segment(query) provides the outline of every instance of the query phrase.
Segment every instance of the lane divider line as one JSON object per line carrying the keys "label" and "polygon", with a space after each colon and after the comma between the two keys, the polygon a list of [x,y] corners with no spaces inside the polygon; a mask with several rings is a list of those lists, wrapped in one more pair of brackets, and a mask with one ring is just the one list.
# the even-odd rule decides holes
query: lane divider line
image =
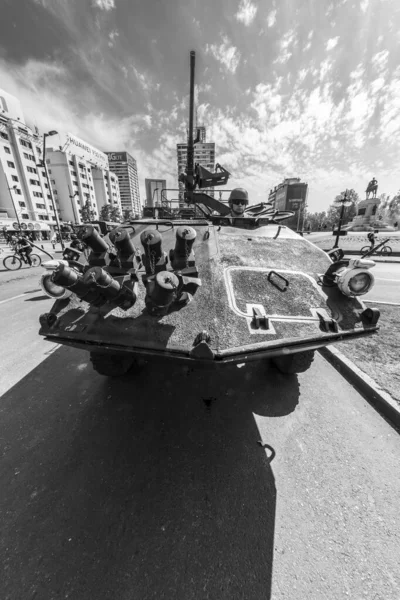
{"label": "lane divider line", "polygon": [[26,296],[28,294],[32,294],[42,290],[36,290],[31,292],[26,292],[10,298],[0,301],[0,305],[16,299],[22,297]]}

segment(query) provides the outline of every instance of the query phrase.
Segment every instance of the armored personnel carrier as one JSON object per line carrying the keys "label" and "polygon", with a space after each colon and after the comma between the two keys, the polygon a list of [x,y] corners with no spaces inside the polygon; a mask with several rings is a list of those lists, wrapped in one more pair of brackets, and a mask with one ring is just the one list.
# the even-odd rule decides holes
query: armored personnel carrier
{"label": "armored personnel carrier", "polygon": [[193,163],[193,109],[195,53],[191,52],[189,135],[186,172],[182,178],[185,188],[185,201],[204,216],[200,218],[143,219],[128,221],[103,236],[90,224],[82,230],[81,239],[91,251],[82,253],[75,249],[65,252],[63,260],[51,262],[51,273],[42,281],[47,293],[56,300],[50,311],[40,317],[40,334],[50,341],[87,350],[95,370],[104,376],[124,375],[139,360],[178,360],[195,365],[222,367],[227,364],[269,359],[284,373],[299,373],[310,367],[316,349],[338,341],[374,334],[378,330],[379,311],[365,306],[359,298],[373,286],[372,261],[367,259],[346,260],[339,249],[326,253],[284,225],[284,220],[294,213],[277,211],[268,203],[247,207],[241,216],[234,216],[231,207],[200,190],[226,184],[230,174],[218,164],[214,174]]}

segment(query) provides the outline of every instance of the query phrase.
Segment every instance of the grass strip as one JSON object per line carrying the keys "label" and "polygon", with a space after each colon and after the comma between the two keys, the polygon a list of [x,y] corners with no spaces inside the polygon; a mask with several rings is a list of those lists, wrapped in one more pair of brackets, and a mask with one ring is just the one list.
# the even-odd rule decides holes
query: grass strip
{"label": "grass strip", "polygon": [[381,314],[379,322],[380,330],[376,335],[338,343],[334,346],[364,372],[372,378],[400,404],[400,360],[399,356],[400,340],[400,329],[399,325],[400,315],[400,306],[392,306],[375,303],[367,305],[379,308]]}

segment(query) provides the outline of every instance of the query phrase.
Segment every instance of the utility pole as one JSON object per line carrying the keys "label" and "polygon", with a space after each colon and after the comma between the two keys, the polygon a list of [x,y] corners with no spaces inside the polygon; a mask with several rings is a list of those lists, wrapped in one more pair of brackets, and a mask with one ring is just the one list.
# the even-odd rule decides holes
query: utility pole
{"label": "utility pole", "polygon": [[58,215],[55,204],[54,199],[53,192],[50,180],[45,156],[46,152],[46,138],[50,136],[57,135],[58,133],[57,131],[53,130],[44,134],[43,138],[43,148],[42,163],[38,165],[44,168],[47,181],[49,187],[49,191],[51,199],[53,210],[55,214],[55,218],[60,239],[61,247],[63,251],[65,248],[62,237]]}
{"label": "utility pole", "polygon": [[343,220],[344,211],[345,207],[351,204],[351,201],[348,200],[348,191],[346,188],[346,190],[343,197],[339,200],[337,202],[341,203],[341,210],[338,227],[337,231],[336,240],[334,245],[333,248],[334,249],[339,247],[338,242],[340,236],[342,220]]}
{"label": "utility pole", "polygon": [[[19,229],[19,231],[22,231],[21,224],[19,218],[18,213],[16,209],[14,200],[11,189],[7,181],[7,186],[9,191],[13,206],[17,221]],[[15,191],[13,192],[15,192],[18,186],[16,185],[14,185],[12,189]]]}

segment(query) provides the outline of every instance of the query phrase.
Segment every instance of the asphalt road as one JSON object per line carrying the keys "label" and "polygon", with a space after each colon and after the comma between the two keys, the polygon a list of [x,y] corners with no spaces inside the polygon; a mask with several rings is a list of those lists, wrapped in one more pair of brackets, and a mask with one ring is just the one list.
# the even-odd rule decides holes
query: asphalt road
{"label": "asphalt road", "polygon": [[38,272],[26,279],[8,283],[7,288],[15,299],[0,303],[2,334],[0,361],[0,437],[2,456],[0,472],[1,558],[0,596],[1,600],[54,599],[179,599],[312,600],[348,598],[399,599],[400,577],[398,558],[400,551],[398,504],[400,481],[396,475],[400,458],[400,437],[335,370],[317,354],[313,367],[300,376],[284,376],[265,363],[230,368],[216,373],[194,372],[182,367],[150,366],[115,381],[93,373],[86,353],[48,343],[37,336],[39,314],[49,309],[51,301],[35,291]]}
{"label": "asphalt road", "polygon": [[400,304],[400,263],[377,263],[371,270],[375,278],[375,284],[371,291],[363,297],[363,300],[371,300],[375,301],[396,303]]}

